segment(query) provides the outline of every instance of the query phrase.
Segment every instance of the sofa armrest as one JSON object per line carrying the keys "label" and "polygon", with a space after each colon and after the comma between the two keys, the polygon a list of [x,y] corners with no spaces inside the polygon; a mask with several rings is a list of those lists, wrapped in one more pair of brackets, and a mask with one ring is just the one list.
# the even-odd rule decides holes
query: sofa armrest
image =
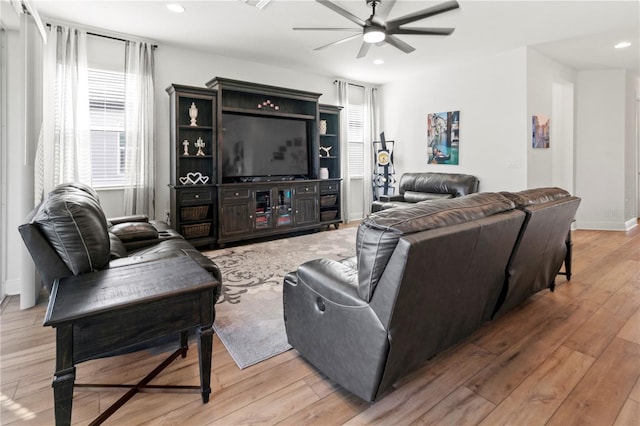
{"label": "sofa armrest", "polygon": [[297,278],[303,282],[307,287],[318,295],[330,301],[341,305],[350,306],[364,306],[368,304],[360,298],[357,291],[358,279],[357,270],[353,269],[348,266],[336,261],[328,259],[317,259],[302,264],[298,267]]}
{"label": "sofa armrest", "polygon": [[403,201],[405,196],[397,194],[399,195],[380,195],[379,197],[379,201],[384,202]]}
{"label": "sofa armrest", "polygon": [[149,220],[147,215],[132,215],[128,216],[123,216],[111,218],[106,219],[111,225],[115,225],[123,223],[132,222],[148,222]]}

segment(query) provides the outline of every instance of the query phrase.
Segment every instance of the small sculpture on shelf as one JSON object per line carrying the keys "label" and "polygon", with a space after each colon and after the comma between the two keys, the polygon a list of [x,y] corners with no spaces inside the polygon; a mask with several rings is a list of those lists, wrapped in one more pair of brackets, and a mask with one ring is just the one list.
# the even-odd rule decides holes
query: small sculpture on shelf
{"label": "small sculpture on shelf", "polygon": [[[325,151],[326,155],[325,153],[324,157],[330,157],[330,151],[332,148],[332,146],[326,146],[328,147],[320,146],[320,150],[323,151]],[[322,153],[320,153],[320,157],[323,157]]]}
{"label": "small sculpture on shelf", "polygon": [[194,102],[193,101],[189,109],[190,125],[191,126],[197,126],[196,119],[198,115],[198,110]]}
{"label": "small sculpture on shelf", "polygon": [[189,142],[189,141],[185,139],[182,143],[183,147],[183,156],[189,156],[188,148],[190,143]]}
{"label": "small sculpture on shelf", "polygon": [[205,154],[203,150],[203,149],[205,146],[205,144],[202,138],[200,137],[199,136],[194,146],[198,148],[198,150],[196,154],[196,156],[204,156]]}

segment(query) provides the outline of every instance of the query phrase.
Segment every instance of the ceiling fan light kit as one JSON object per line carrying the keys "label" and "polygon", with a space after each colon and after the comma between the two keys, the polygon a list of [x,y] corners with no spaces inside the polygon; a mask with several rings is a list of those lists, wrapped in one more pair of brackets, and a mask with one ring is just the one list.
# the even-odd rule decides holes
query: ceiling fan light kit
{"label": "ceiling fan light kit", "polygon": [[[367,55],[371,44],[386,43],[406,53],[410,53],[416,49],[400,39],[395,35],[426,35],[447,36],[453,33],[454,28],[404,28],[403,25],[415,22],[459,8],[458,0],[452,0],[391,20],[385,20],[397,0],[364,0],[372,9],[372,14],[368,19],[363,20],[329,0],[315,0],[319,3],[335,12],[362,28],[362,44],[357,56],[361,58]],[[353,31],[358,29],[348,28],[306,28],[294,27],[293,30]],[[318,50],[345,42],[360,37],[356,34],[314,49]],[[378,14],[375,13],[378,7]]]}
{"label": "ceiling fan light kit", "polygon": [[386,37],[385,33],[381,29],[374,27],[365,27],[363,31],[363,41],[367,43],[378,43],[384,41]]}

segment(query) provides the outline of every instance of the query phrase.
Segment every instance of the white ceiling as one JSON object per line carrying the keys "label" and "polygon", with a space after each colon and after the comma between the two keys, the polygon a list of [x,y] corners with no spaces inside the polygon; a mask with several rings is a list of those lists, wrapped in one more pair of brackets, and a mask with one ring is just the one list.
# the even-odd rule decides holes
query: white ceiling
{"label": "white ceiling", "polygon": [[[351,22],[313,0],[272,0],[262,11],[236,0],[165,1],[45,0],[30,0],[44,20],[69,23],[152,40],[160,45],[167,44],[184,46],[195,50],[330,75],[375,84],[396,80],[424,69],[469,61],[524,46],[531,46],[554,59],[578,69],[609,68],[627,68],[638,74],[640,67],[640,0],[504,1],[460,0],[460,9],[408,25],[424,27],[456,27],[452,36],[397,36],[417,49],[407,55],[390,46],[373,46],[366,58],[356,59],[361,41],[354,40],[319,51],[312,49],[348,36],[352,33],[317,31],[293,31],[292,27],[322,26],[355,27]],[[398,0],[389,15],[389,20],[441,3],[437,1]],[[364,20],[372,13],[363,0],[343,0],[335,2]],[[186,10],[181,14],[172,13],[164,7],[171,2],[182,4]],[[626,49],[613,49],[613,45],[622,40],[630,41],[633,45]],[[386,64],[374,65],[372,60],[382,58]]]}

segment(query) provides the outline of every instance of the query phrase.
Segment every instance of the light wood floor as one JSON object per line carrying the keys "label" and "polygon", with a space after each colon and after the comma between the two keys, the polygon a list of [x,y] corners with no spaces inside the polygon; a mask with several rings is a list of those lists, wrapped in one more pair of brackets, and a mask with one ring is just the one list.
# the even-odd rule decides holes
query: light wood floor
{"label": "light wood floor", "polygon": [[[310,424],[348,424],[541,425],[640,425],[640,230],[627,232],[574,231],[574,274],[570,283],[558,276],[556,292],[540,292],[514,311],[488,324],[464,341],[427,363],[424,367],[397,383],[394,390],[374,404],[365,403],[322,377],[292,350],[244,370],[238,369],[219,340],[214,341],[211,401],[205,406],[197,395],[140,394],[122,408],[105,424],[122,425],[145,424],[163,425]],[[54,367],[54,330],[42,326],[45,304],[20,312],[17,297],[9,297],[1,305],[1,424],[53,424],[51,377]],[[78,382],[135,382],[153,368],[163,357],[143,352],[78,365]],[[111,393],[75,392],[72,420],[74,424],[87,424],[120,395]],[[177,360],[155,383],[198,384],[196,349],[192,347],[186,360]]]}

